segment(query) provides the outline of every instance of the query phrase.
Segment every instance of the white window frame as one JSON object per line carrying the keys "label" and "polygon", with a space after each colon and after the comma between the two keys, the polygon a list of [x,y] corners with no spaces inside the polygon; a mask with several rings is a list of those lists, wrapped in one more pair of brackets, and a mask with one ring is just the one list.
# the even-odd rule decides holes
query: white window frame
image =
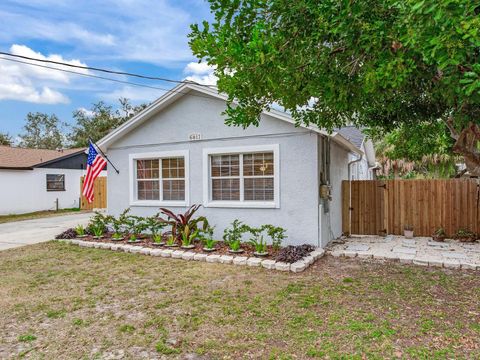
{"label": "white window frame", "polygon": [[[189,150],[179,150],[177,151],[163,151],[159,152],[137,153],[129,155],[129,190],[130,206],[173,206],[185,207],[190,205],[189,168]],[[161,198],[163,198],[163,179],[161,175],[162,170],[161,165],[161,160],[167,158],[176,158],[180,157],[184,157],[185,187],[185,200],[138,200],[137,186],[136,171],[136,160],[147,160],[158,159],[160,162],[159,166],[160,176],[159,180],[160,184],[159,189]]]}
{"label": "white window frame", "polygon": [[[230,208],[280,208],[280,167],[279,144],[272,144],[270,145],[261,145],[249,146],[229,147],[209,148],[203,149],[203,207]],[[256,153],[261,153],[263,152],[273,152],[274,162],[274,201],[266,201],[244,200],[244,188],[243,165],[242,156],[240,156],[240,200],[212,200],[211,155],[230,155]]]}

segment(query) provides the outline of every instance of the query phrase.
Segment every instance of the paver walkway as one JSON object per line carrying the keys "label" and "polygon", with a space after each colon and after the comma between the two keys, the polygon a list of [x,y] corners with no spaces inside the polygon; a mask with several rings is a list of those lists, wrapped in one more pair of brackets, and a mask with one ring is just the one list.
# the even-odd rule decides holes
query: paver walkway
{"label": "paver walkway", "polygon": [[58,234],[67,229],[74,227],[79,224],[86,225],[93,213],[81,213],[79,214],[72,214],[28,220],[5,223],[0,225],[0,251],[21,246],[43,242],[51,240]]}
{"label": "paver walkway", "polygon": [[342,238],[331,243],[327,248],[327,253],[336,256],[357,257],[367,259],[369,258],[381,260],[398,260],[403,263],[412,263],[424,266],[433,266],[451,268],[458,268],[480,270],[480,242],[472,243],[463,243],[453,240],[448,239],[444,242],[436,242],[428,237],[417,237],[413,239],[407,239],[402,236],[394,236],[390,235],[386,237],[372,236],[353,236],[349,238]]}

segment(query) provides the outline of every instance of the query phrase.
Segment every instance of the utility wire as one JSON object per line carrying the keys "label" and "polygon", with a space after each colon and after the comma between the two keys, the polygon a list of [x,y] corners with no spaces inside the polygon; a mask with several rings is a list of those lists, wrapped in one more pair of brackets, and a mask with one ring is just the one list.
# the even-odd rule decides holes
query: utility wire
{"label": "utility wire", "polygon": [[[0,60],[2,60],[19,63],[58,71],[79,75],[97,79],[105,80],[134,86],[147,88],[164,91],[167,93],[180,93],[186,95],[200,97],[205,98],[209,98],[211,97],[201,95],[193,94],[189,92],[184,92],[172,89],[169,89],[153,86],[121,80],[95,75],[77,72],[70,70],[57,68],[44,65],[31,63],[29,62],[19,60],[0,57]],[[188,83],[187,81],[183,83]]]}
{"label": "utility wire", "polygon": [[25,59],[35,61],[54,64],[59,65],[87,70],[102,72],[111,74],[128,76],[151,80],[156,80],[179,84],[184,83],[193,83],[200,86],[211,87],[215,87],[215,85],[203,84],[191,81],[186,81],[170,79],[161,77],[157,77],[125,72],[93,67],[71,64],[63,62],[51,60],[34,58],[22,55],[18,55],[0,51],[0,55]]}

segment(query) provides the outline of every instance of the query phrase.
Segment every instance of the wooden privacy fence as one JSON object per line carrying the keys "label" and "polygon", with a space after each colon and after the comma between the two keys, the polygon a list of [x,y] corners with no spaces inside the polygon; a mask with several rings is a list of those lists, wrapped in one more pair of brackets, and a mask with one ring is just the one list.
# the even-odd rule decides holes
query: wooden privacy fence
{"label": "wooden privacy fence", "polygon": [[[99,208],[107,208],[107,177],[96,177],[94,184],[94,200],[92,203],[88,203],[87,199],[82,195],[81,196],[81,206],[80,206],[82,210],[91,210]],[[83,185],[84,177],[81,177],[80,184],[80,195],[82,192]]]}
{"label": "wooden privacy fence", "polygon": [[465,228],[480,234],[480,183],[472,179],[422,180],[384,180],[342,181],[342,216],[344,233],[368,235],[387,234],[401,235],[405,225],[413,225],[415,235],[424,236],[430,236],[439,228],[443,228],[449,236],[453,235],[461,228]]}

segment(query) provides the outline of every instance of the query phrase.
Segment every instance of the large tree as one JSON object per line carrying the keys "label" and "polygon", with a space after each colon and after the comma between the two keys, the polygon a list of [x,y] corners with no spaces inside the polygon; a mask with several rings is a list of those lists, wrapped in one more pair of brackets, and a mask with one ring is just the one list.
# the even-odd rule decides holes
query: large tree
{"label": "large tree", "polygon": [[55,114],[50,115],[38,112],[34,113],[29,112],[27,115],[23,133],[19,135],[20,139],[20,147],[43,149],[58,149],[64,147],[65,143],[65,139],[62,130],[65,124],[61,122]]}
{"label": "large tree", "polygon": [[102,102],[95,103],[90,110],[86,111],[82,109],[77,110],[73,113],[73,117],[76,122],[69,136],[71,142],[73,147],[84,147],[88,145],[89,137],[95,142],[109,133],[109,132],[122,124],[134,115],[144,109],[148,105],[144,104],[136,106],[132,105],[128,99],[123,98],[119,99],[120,109],[114,110],[113,107]]}
{"label": "large tree", "polygon": [[7,146],[11,146],[13,142],[12,139],[12,138],[8,133],[4,133],[0,132],[0,145]]}
{"label": "large tree", "polygon": [[213,21],[193,25],[190,37],[190,46],[197,57],[215,66],[219,89],[228,94],[227,123],[244,127],[258,122],[260,112],[277,103],[289,111],[298,123],[313,124],[330,129],[351,122],[355,124],[388,131],[400,127],[415,129],[420,127],[436,132],[438,120],[446,127],[453,142],[453,150],[463,156],[470,171],[480,175],[480,153],[478,145],[480,133],[480,3],[472,0],[334,0],[321,1],[309,0],[209,0],[214,17]]}

